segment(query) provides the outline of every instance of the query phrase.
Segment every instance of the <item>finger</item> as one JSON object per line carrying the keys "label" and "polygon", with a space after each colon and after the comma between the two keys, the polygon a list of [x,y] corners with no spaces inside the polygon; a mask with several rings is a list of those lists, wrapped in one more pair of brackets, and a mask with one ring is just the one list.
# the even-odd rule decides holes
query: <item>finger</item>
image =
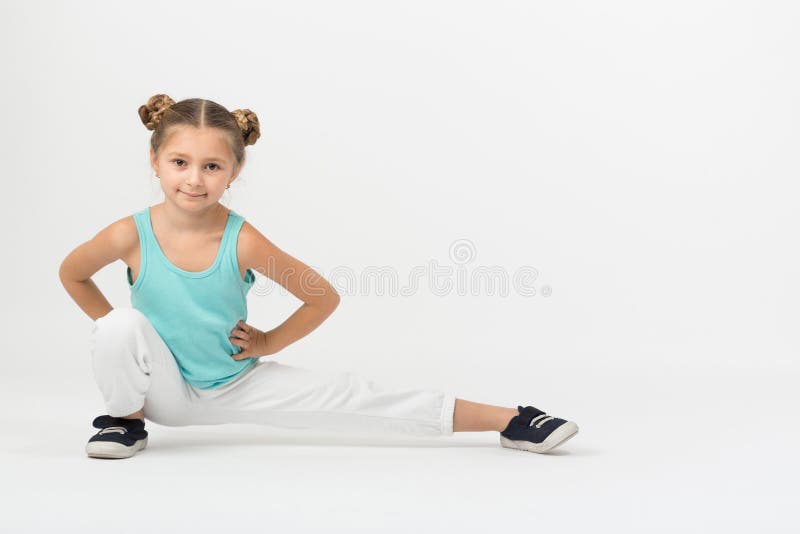
{"label": "finger", "polygon": [[243,348],[243,350],[247,350],[249,348],[250,342],[249,340],[240,339],[234,338],[231,339],[235,339],[236,343],[234,343],[234,344]]}
{"label": "finger", "polygon": [[247,333],[240,330],[233,330],[232,333],[237,338],[249,341],[250,339],[250,334]]}
{"label": "finger", "polygon": [[230,333],[235,334],[239,337],[243,339],[250,339],[250,329],[238,328],[234,328]]}

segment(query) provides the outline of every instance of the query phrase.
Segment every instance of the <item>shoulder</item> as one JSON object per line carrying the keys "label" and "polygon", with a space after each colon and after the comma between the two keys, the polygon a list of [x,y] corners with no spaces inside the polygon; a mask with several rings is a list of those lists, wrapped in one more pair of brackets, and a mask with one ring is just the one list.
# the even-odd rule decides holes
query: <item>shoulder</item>
{"label": "shoulder", "polygon": [[274,280],[278,272],[295,272],[299,273],[309,268],[304,263],[288,254],[246,220],[240,229],[237,249],[240,265],[244,268],[250,268]]}
{"label": "shoulder", "polygon": [[109,227],[118,247],[128,250],[139,245],[139,235],[136,222],[132,214],[114,221]]}
{"label": "shoulder", "polygon": [[274,244],[256,228],[245,219],[239,231],[237,246],[237,253],[243,268],[259,269],[263,275],[263,270],[265,255],[274,254]]}
{"label": "shoulder", "polygon": [[111,223],[97,234],[93,239],[106,246],[120,255],[121,257],[139,244],[139,238],[136,223],[133,215],[129,215]]}
{"label": "shoulder", "polygon": [[129,254],[138,243],[138,235],[133,217],[129,216],[113,222],[101,230],[89,240],[75,248],[63,261],[60,268],[61,276],[77,280],[87,280],[96,272],[103,267]]}

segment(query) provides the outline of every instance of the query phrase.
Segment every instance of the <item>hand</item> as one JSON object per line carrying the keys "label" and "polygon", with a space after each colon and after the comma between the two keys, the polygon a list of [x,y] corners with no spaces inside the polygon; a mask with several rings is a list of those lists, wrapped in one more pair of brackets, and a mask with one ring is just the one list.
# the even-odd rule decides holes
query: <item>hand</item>
{"label": "hand", "polygon": [[268,333],[260,330],[240,320],[237,323],[237,327],[231,331],[232,335],[229,339],[233,345],[242,347],[241,352],[231,355],[234,360],[242,360],[246,358],[256,358],[274,353],[275,352],[270,350],[268,338]]}

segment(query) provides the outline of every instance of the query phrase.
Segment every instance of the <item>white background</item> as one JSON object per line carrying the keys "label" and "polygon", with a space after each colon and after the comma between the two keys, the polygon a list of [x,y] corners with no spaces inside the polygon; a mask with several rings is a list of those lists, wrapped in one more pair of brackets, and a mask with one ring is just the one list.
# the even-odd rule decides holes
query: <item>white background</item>
{"label": "white background", "polygon": [[[798,179],[799,9],[792,2],[458,2],[396,2],[5,2],[0,9],[3,79],[3,277],[4,371],[0,379],[5,525],[12,532],[139,530],[252,528],[280,531],[406,531],[796,532],[798,417]],[[461,433],[437,440],[330,437],[251,426],[169,428],[149,423],[150,446],[132,459],[115,462],[88,459],[83,451],[92,418],[105,411],[89,365],[89,320],[58,281],[59,264],[70,251],[119,218],[162,201],[147,159],[149,135],[136,110],[156,93],[212,99],[230,109],[249,108],[259,116],[263,137],[247,149],[247,166],[223,200],[283,249],[319,270],[342,294],[341,306],[318,329],[273,357],[284,364],[357,372],[388,385],[445,389],[464,399],[506,406],[531,405],[579,423],[580,433],[551,455],[501,449],[496,433]],[[537,269],[534,296],[481,288],[441,293],[426,286],[401,294],[414,267],[456,267],[450,246],[466,239],[475,254],[463,272],[489,267],[512,275],[525,266]],[[264,329],[275,327],[301,302],[261,276],[249,296],[249,323]],[[130,306],[124,265],[120,260],[92,277],[114,306]],[[381,290],[365,276],[372,269],[393,271],[400,287]],[[357,279],[351,288],[331,275],[344,269]]]}

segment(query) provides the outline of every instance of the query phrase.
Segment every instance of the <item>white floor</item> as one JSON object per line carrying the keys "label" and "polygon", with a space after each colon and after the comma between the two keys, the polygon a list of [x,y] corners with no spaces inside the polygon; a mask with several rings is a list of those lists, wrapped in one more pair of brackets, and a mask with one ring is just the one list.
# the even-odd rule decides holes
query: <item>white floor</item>
{"label": "white floor", "polygon": [[[86,458],[83,448],[93,430],[94,398],[66,402],[5,389],[2,414],[3,532],[215,532],[258,527],[274,532],[657,532],[800,532],[798,474],[799,441],[797,377],[791,373],[742,370],[740,374],[711,373],[684,375],[576,373],[574,390],[564,392],[564,400],[538,407],[577,422],[581,432],[558,449],[545,455],[500,448],[497,433],[457,433],[452,437],[435,439],[318,434],[249,425],[169,428],[148,422],[149,447],[129,460],[102,460]],[[47,413],[60,405],[63,413]]]}

